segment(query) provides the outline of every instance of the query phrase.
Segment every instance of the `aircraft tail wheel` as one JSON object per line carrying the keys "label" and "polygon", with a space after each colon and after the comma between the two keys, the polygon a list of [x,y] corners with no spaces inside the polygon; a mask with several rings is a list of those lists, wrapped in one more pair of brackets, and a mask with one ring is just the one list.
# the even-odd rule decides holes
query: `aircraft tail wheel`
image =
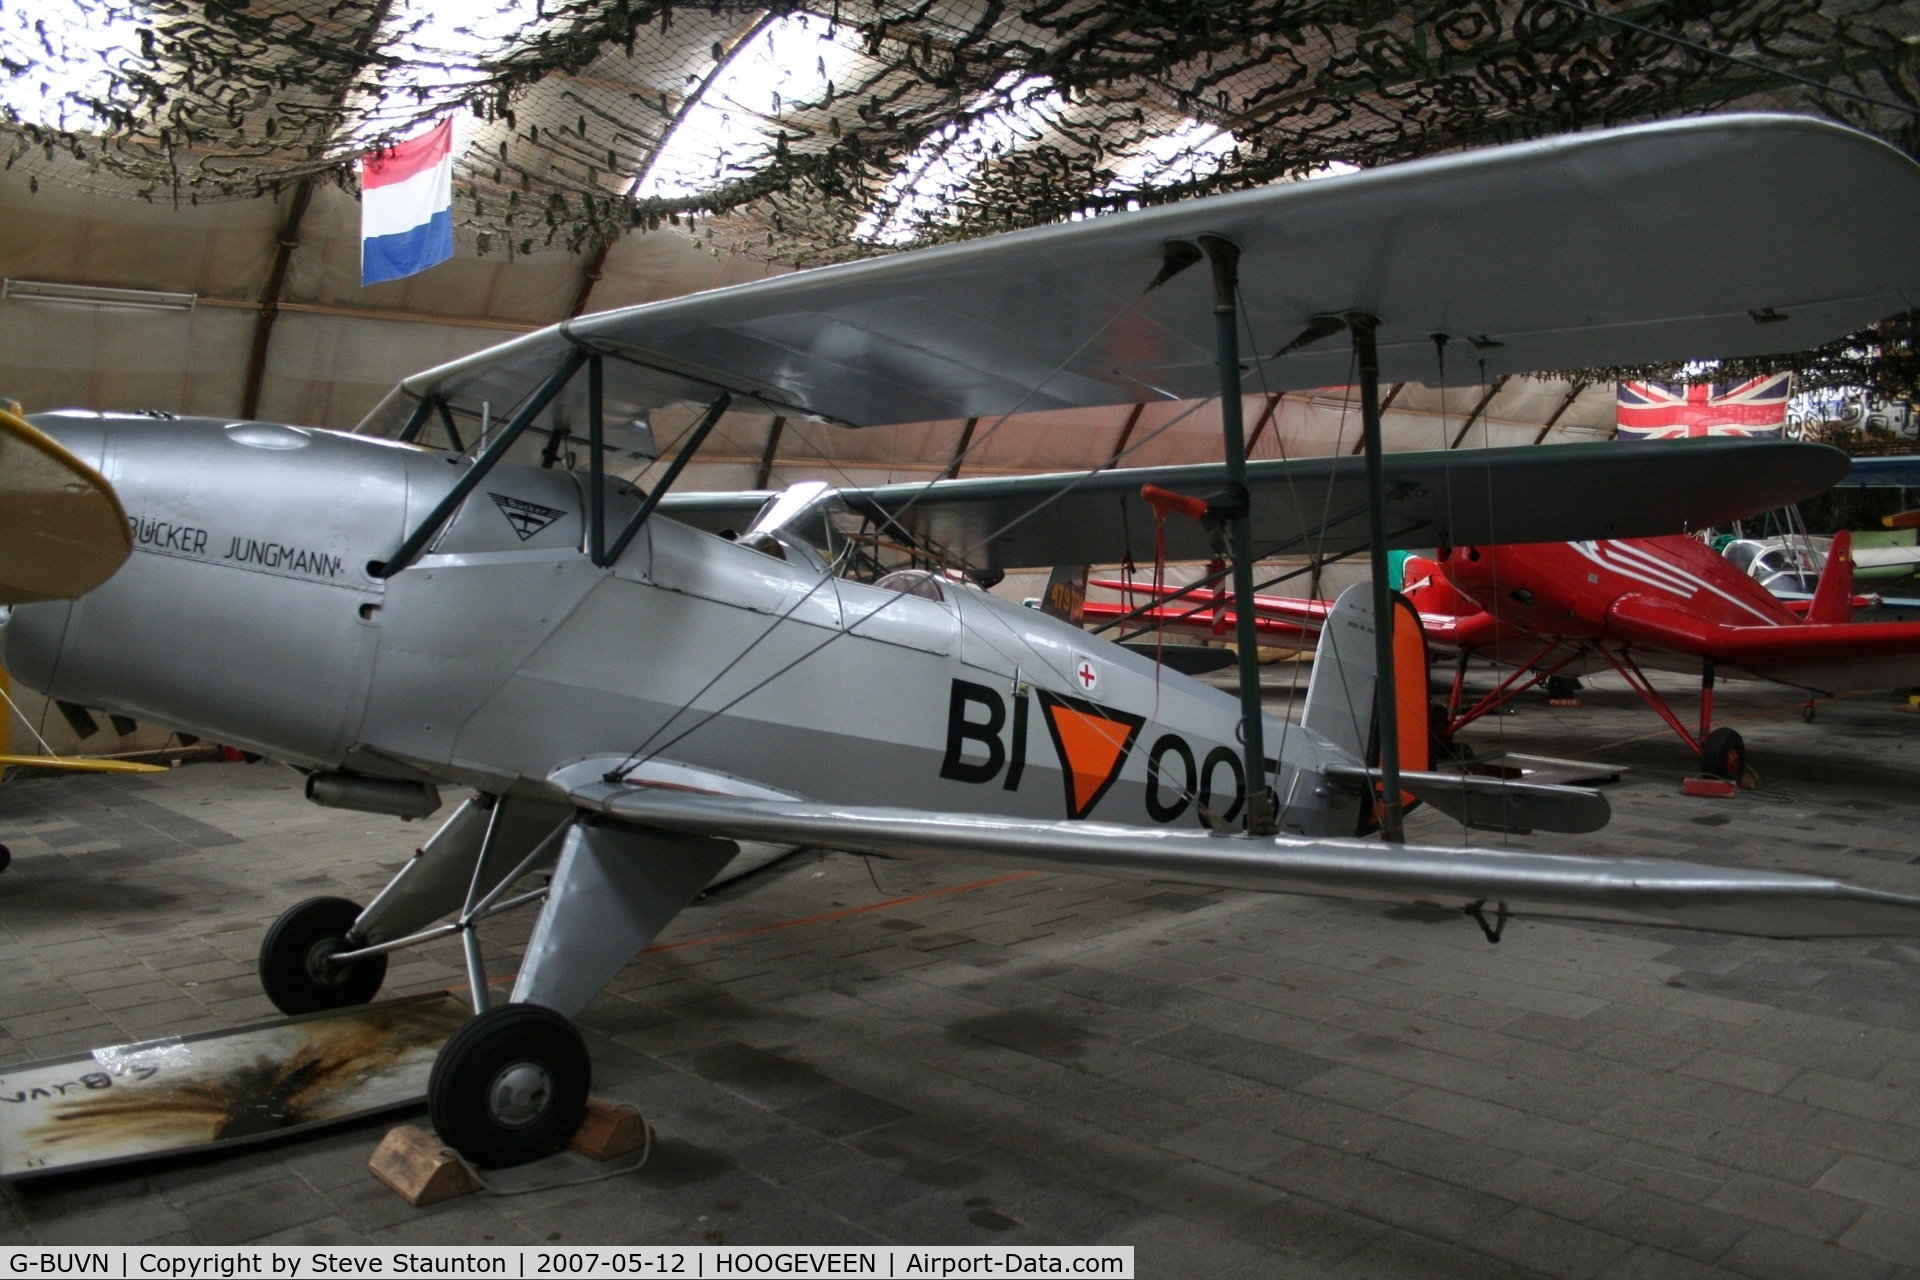
{"label": "aircraft tail wheel", "polygon": [[1803,722],[1811,724],[1816,720],[1816,702],[1809,700],[1803,705],[1802,712]]}
{"label": "aircraft tail wheel", "polygon": [[295,1015],[367,1003],[378,992],[388,968],[386,955],[365,958],[343,965],[327,962],[333,953],[350,949],[346,936],[361,912],[360,906],[341,898],[321,897],[298,903],[279,916],[262,941],[259,962],[259,978],[265,994],[284,1014]]}
{"label": "aircraft tail wheel", "polygon": [[479,1168],[511,1166],[538,1159],[564,1148],[583,1120],[591,1081],[591,1066],[584,1041],[569,1019],[550,1009],[531,1003],[512,1003],[480,1013],[461,1027],[437,1054],[430,1075],[427,1095],[430,1118],[439,1137]]}
{"label": "aircraft tail wheel", "polygon": [[1739,733],[1731,728],[1723,727],[1712,731],[1702,743],[1701,772],[1707,775],[1738,781],[1747,773],[1744,742]]}

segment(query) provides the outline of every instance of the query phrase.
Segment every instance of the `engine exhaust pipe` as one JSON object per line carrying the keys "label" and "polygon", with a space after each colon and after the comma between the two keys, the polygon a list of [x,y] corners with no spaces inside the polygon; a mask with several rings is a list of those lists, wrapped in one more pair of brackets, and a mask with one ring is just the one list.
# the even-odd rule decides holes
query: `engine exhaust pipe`
{"label": "engine exhaust pipe", "polygon": [[429,816],[441,806],[438,787],[430,783],[371,778],[342,772],[316,772],[308,775],[305,790],[308,799],[323,806],[388,815],[410,820]]}

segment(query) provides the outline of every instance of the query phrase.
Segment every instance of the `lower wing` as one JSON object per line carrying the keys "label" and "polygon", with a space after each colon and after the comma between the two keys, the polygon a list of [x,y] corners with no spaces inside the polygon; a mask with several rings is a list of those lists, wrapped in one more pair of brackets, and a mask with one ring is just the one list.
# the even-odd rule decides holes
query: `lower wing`
{"label": "lower wing", "polygon": [[1726,674],[1745,672],[1762,679],[1823,691],[1920,686],[1920,622],[1858,622],[1739,627],[1716,624],[1643,597],[1627,596],[1615,601],[1609,610],[1609,629],[1619,640],[1701,658],[1712,657]]}
{"label": "lower wing", "polygon": [[1327,897],[1427,902],[1477,913],[1482,907],[1512,915],[1623,922],[1782,938],[1838,936],[1920,936],[1920,899],[1808,876],[1665,861],[1395,845],[1343,839],[1254,838],[1084,822],[1049,822],[981,815],[724,796],[596,781],[571,789],[572,801],[584,808],[653,830],[731,839],[818,846],[865,854],[1127,877]]}

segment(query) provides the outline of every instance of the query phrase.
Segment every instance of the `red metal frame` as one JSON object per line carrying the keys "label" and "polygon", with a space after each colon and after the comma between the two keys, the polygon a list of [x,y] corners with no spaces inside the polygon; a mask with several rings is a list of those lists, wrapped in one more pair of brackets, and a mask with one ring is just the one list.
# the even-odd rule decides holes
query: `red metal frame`
{"label": "red metal frame", "polygon": [[1575,645],[1561,661],[1549,668],[1535,669],[1537,664],[1562,645],[1562,641],[1554,639],[1524,664],[1519,666],[1471,709],[1462,715],[1455,716],[1451,713],[1457,706],[1464,674],[1464,666],[1457,672],[1446,735],[1449,739],[1460,729],[1556,674],[1580,656],[1585,646]]}
{"label": "red metal frame", "polygon": [[1703,688],[1700,737],[1693,737],[1623,648],[1617,656],[1604,645],[1593,646],[1600,654],[1657,715],[1698,755],[1702,752],[1702,743],[1710,730],[1712,702],[1710,670],[1703,678]]}
{"label": "red metal frame", "polygon": [[1703,664],[1700,723],[1697,739],[1684,725],[1623,647],[1617,653],[1604,644],[1576,644],[1563,659],[1549,667],[1535,669],[1537,665],[1564,642],[1553,640],[1513,672],[1463,715],[1457,712],[1462,695],[1466,663],[1457,665],[1448,706],[1447,737],[1553,676],[1588,651],[1597,652],[1696,755],[1702,754],[1702,745],[1711,731],[1715,666],[1711,658]]}

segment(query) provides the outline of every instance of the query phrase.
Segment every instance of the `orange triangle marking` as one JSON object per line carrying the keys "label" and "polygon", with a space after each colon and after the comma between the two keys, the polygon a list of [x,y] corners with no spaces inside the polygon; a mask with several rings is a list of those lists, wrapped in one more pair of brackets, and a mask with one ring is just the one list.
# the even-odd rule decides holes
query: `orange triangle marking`
{"label": "orange triangle marking", "polygon": [[1072,704],[1043,692],[1041,699],[1065,778],[1069,815],[1074,818],[1083,818],[1114,783],[1144,722],[1140,717],[1107,712],[1090,704]]}

